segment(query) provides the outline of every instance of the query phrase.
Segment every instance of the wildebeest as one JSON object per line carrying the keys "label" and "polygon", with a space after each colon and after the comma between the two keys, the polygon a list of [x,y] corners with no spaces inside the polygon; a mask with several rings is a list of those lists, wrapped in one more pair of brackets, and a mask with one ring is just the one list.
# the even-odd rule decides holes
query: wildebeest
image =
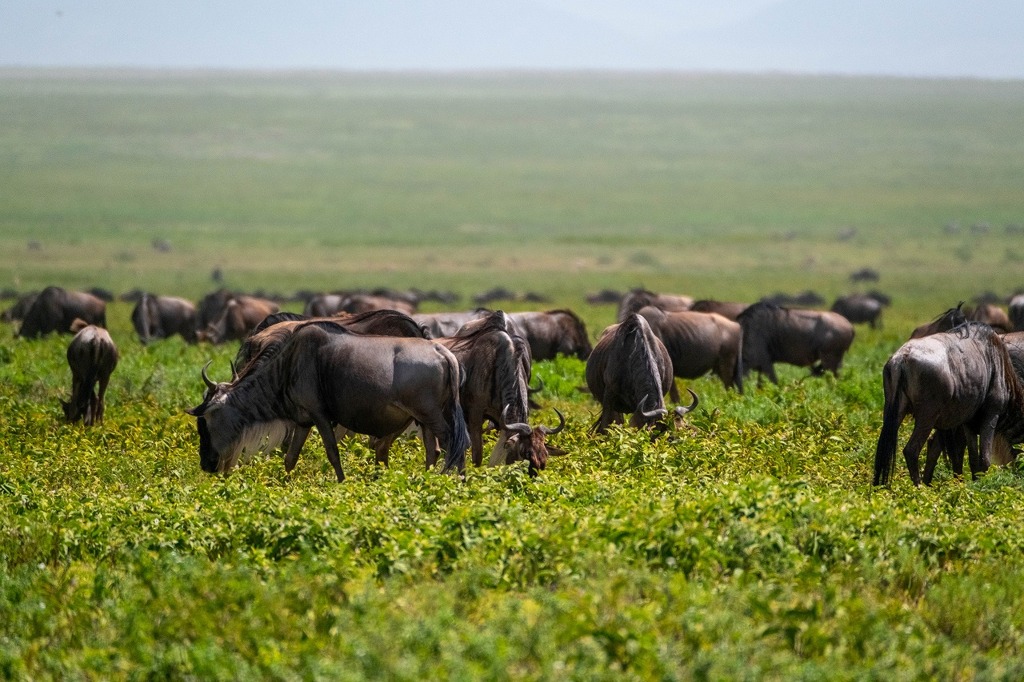
{"label": "wildebeest", "polygon": [[912,339],[919,338],[946,331],[965,323],[967,319],[962,310],[963,303],[962,301],[954,308],[948,309],[930,322],[920,325],[913,330],[910,337]]}
{"label": "wildebeest", "polygon": [[1013,331],[1024,331],[1024,294],[1017,294],[1012,297],[1008,305],[1008,316],[1013,327]]}
{"label": "wildebeest", "polygon": [[529,348],[525,340],[509,333],[509,324],[503,311],[495,311],[465,327],[455,336],[436,340],[447,347],[459,361],[464,383],[460,389],[460,397],[469,432],[473,463],[478,466],[482,463],[482,426],[486,419],[498,424],[501,433],[489,462],[490,466],[526,460],[531,477],[545,468],[548,456],[565,454],[560,449],[547,445],[545,437],[559,433],[565,424],[559,412],[560,425],[552,429],[543,426],[531,427],[528,423],[528,384],[531,372]]}
{"label": "wildebeest", "polygon": [[243,295],[229,299],[219,318],[207,325],[205,329],[197,331],[197,338],[202,341],[206,341],[216,344],[231,340],[243,339],[268,315],[278,312],[279,308],[278,304],[270,300]]}
{"label": "wildebeest", "polygon": [[77,332],[67,348],[67,359],[72,373],[72,387],[70,402],[61,401],[66,421],[71,423],[82,419],[86,427],[103,421],[104,413],[104,398],[110,377],[118,362],[119,357],[117,349],[109,333],[104,328],[87,324],[80,319],[75,321],[74,328]]}
{"label": "wildebeest", "polygon": [[[883,370],[884,403],[883,422],[876,449],[873,484],[882,486],[889,481],[894,470],[899,426],[908,414],[914,417],[914,429],[903,451],[910,476],[915,485],[920,485],[919,454],[933,429],[954,435],[962,429],[966,439],[971,471],[975,474],[988,468],[997,432],[1005,441],[1017,442],[1024,431],[1024,387],[1014,371],[1005,343],[989,326],[978,323],[967,323],[949,331],[907,341],[888,360]],[[940,449],[929,446],[927,455],[926,470],[929,479]]]}
{"label": "wildebeest", "polygon": [[810,366],[813,375],[818,375],[830,370],[837,377],[845,353],[853,342],[854,329],[848,320],[834,312],[784,308],[767,302],[759,302],[748,307],[738,318],[743,331],[743,364],[746,371],[755,370],[766,376],[774,383],[778,382],[773,363],[782,362],[799,366]]}
{"label": "wildebeest", "polygon": [[853,324],[867,323],[873,329],[881,327],[881,314],[885,304],[870,294],[863,294],[856,293],[837,297],[830,310],[841,315]]}
{"label": "wildebeest", "polygon": [[619,304],[616,317],[616,322],[622,322],[629,315],[638,311],[643,307],[652,306],[670,312],[677,312],[689,310],[694,303],[694,299],[690,296],[673,294],[660,294],[641,288],[635,288],[624,295]]}
{"label": "wildebeest", "polygon": [[1007,313],[998,306],[990,303],[980,303],[974,307],[965,311],[965,315],[969,321],[974,321],[981,322],[990,326],[998,332],[1003,333],[1013,331],[1014,328]]}
{"label": "wildebeest", "polygon": [[[668,413],[664,403],[664,396],[672,379],[672,364],[667,349],[654,333],[645,319],[634,312],[622,322],[611,325],[604,330],[588,359],[585,373],[587,385],[595,399],[601,403],[601,414],[591,430],[603,434],[611,423],[622,423],[624,414],[632,413],[629,424],[637,429],[662,423]],[[693,402],[689,408],[677,407],[676,414],[681,415],[693,410],[699,401],[692,391]]]}
{"label": "wildebeest", "polygon": [[508,315],[518,334],[529,343],[532,358],[534,361],[554,359],[559,354],[574,356],[580,359],[587,359],[592,349],[585,325],[575,313],[567,309],[557,309],[543,312],[515,312]]}
{"label": "wildebeest", "polygon": [[22,295],[18,297],[14,304],[5,310],[0,315],[0,321],[9,322],[22,321],[35,301],[39,294],[38,290]]}
{"label": "wildebeest", "polygon": [[711,299],[702,299],[694,302],[690,309],[692,312],[715,313],[734,321],[736,321],[739,315],[746,309],[748,304],[737,302],[720,301]]}
{"label": "wildebeest", "polygon": [[163,339],[178,334],[187,342],[194,344],[197,340],[197,310],[195,304],[183,298],[170,296],[159,296],[143,292],[133,310],[131,316],[132,324],[142,343],[147,344],[154,339]]}
{"label": "wildebeest", "polygon": [[[264,348],[231,383],[214,383],[202,372],[207,391],[201,404],[187,412],[197,418],[201,467],[208,472],[230,470],[242,455],[279,443],[283,430],[317,428],[339,482],[345,479],[333,429],[335,425],[375,437],[376,460],[386,464],[391,442],[414,421],[435,434],[446,454],[444,471],[463,470],[468,437],[459,394],[461,376],[457,359],[442,345],[423,339],[359,335],[332,321],[308,321],[282,341]],[[300,453],[291,447],[285,458],[285,471],[291,471]],[[435,465],[428,450],[427,467]]]}
{"label": "wildebeest", "polygon": [[207,294],[201,299],[197,305],[197,317],[196,324],[197,330],[204,330],[212,323],[220,318],[229,301],[235,297],[235,293],[223,287]]}
{"label": "wildebeest", "polygon": [[355,293],[344,296],[337,309],[328,314],[333,314],[338,312],[359,313],[385,309],[396,310],[411,315],[416,312],[418,306],[415,301],[411,301],[406,298],[394,298],[370,294]]}
{"label": "wildebeest", "polygon": [[[735,386],[739,392],[743,393],[742,330],[739,324],[718,314],[689,311],[669,313],[650,306],[641,309],[638,314],[645,318],[656,335],[664,344],[671,359],[673,377],[693,379],[713,371],[727,388]],[[670,399],[677,402],[679,398],[678,389],[673,378],[670,382]]]}
{"label": "wildebeest", "polygon": [[427,329],[430,338],[437,338],[453,336],[467,323],[488,315],[491,311],[483,308],[479,308],[473,311],[460,312],[417,313],[411,317]]}
{"label": "wildebeest", "polygon": [[101,327],[106,327],[106,303],[101,299],[89,293],[74,291],[69,291],[57,286],[50,286],[41,291],[26,313],[18,335],[25,338],[37,338],[55,331],[59,333],[72,333],[72,324],[77,318],[87,323]]}

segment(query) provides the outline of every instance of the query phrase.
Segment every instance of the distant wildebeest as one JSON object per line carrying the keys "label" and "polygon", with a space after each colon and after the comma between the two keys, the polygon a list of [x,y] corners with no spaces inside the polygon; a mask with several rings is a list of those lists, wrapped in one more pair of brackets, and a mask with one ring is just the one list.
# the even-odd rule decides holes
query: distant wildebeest
{"label": "distant wildebeest", "polygon": [[857,283],[858,282],[865,282],[869,281],[874,282],[879,280],[880,276],[877,270],[867,267],[858,270],[850,274],[849,278],[851,282]]}
{"label": "distant wildebeest", "polygon": [[484,306],[492,302],[501,300],[514,301],[517,297],[516,293],[504,287],[498,286],[491,289],[485,292],[472,296],[472,302],[479,306]]}
{"label": "distant wildebeest", "polygon": [[736,321],[738,317],[749,305],[745,303],[721,301],[710,299],[702,299],[694,302],[690,309],[692,312],[715,313],[734,321]]}
{"label": "distant wildebeest", "polygon": [[204,296],[197,305],[197,317],[196,324],[197,330],[205,330],[209,325],[220,318],[229,301],[235,297],[235,293],[225,288],[221,288]]}
{"label": "distant wildebeest", "polygon": [[133,326],[142,343],[147,344],[154,339],[168,338],[177,334],[190,343],[197,342],[197,310],[195,304],[183,298],[168,296],[160,296],[147,293],[143,293],[132,311],[131,318]]}
{"label": "distant wildebeest", "polygon": [[1024,331],[1024,294],[1017,294],[1012,297],[1008,306],[1008,315],[1013,326],[1013,331]]}
{"label": "distant wildebeest", "polygon": [[[697,378],[714,371],[726,388],[735,387],[739,393],[743,393],[742,332],[741,325],[718,314],[689,311],[670,313],[649,306],[641,309],[638,314],[642,316],[665,346],[671,359],[673,376],[688,379]],[[678,403],[679,393],[674,378],[670,383],[670,399]]]}
{"label": "distant wildebeest", "polygon": [[805,290],[805,291],[795,295],[779,292],[762,298],[761,302],[771,303],[778,306],[791,307],[812,307],[824,305],[825,299],[819,294],[811,290]]}
{"label": "distant wildebeest", "polygon": [[430,338],[437,338],[453,336],[468,322],[487,316],[491,311],[481,308],[472,311],[459,312],[417,313],[411,317],[427,329]]}
{"label": "distant wildebeest", "polygon": [[963,300],[954,308],[948,309],[930,322],[920,325],[913,330],[910,337],[912,339],[919,338],[946,331],[947,331],[968,321],[962,310]]}
{"label": "distant wildebeest", "polygon": [[756,370],[774,383],[778,382],[773,363],[779,362],[811,367],[812,374],[817,375],[830,371],[837,376],[844,356],[854,339],[854,329],[848,320],[835,312],[789,309],[765,302],[759,302],[748,307],[738,318],[743,331],[743,363],[745,371]]}
{"label": "distant wildebeest", "polygon": [[197,331],[197,339],[217,344],[227,341],[244,339],[265,317],[280,310],[276,302],[269,300],[250,296],[240,295],[229,300],[223,310],[219,318],[207,325],[205,329]]}
{"label": "distant wildebeest", "polygon": [[66,421],[72,423],[81,419],[86,426],[102,422],[104,415],[104,398],[110,377],[118,362],[119,357],[117,349],[109,333],[104,328],[87,324],[81,320],[76,320],[73,328],[78,331],[67,348],[67,359],[72,373],[72,387],[70,402],[61,401]]}
{"label": "distant wildebeest", "polygon": [[306,316],[313,317],[327,317],[341,311],[344,303],[348,298],[346,294],[316,294],[307,301],[303,311]]}
{"label": "distant wildebeest", "polygon": [[[338,481],[345,480],[333,427],[337,425],[375,438],[376,461],[386,464],[391,444],[414,420],[435,435],[446,453],[444,471],[463,471],[468,435],[459,397],[461,376],[457,359],[444,346],[424,339],[359,335],[332,321],[308,321],[278,344],[265,347],[232,382],[215,384],[202,372],[207,389],[202,403],[188,412],[197,418],[201,467],[208,472],[226,472],[235,466],[241,456],[280,444],[283,431],[317,428]],[[294,468],[299,452],[290,447],[285,459],[286,472]],[[435,464],[428,449],[427,468]],[[293,445],[306,439],[292,439]]]}
{"label": "distant wildebeest", "polygon": [[[997,434],[1004,443],[1018,442],[1024,433],[1024,387],[1015,372],[1004,342],[989,326],[972,322],[957,327],[949,331],[909,340],[892,355],[883,369],[884,402],[883,423],[876,449],[873,484],[882,486],[889,481],[894,470],[899,426],[908,414],[914,417],[914,429],[903,451],[911,478],[915,485],[920,485],[919,453],[933,430],[953,432],[964,429],[972,474],[984,471],[989,467]],[[940,450],[929,446],[925,471],[929,480]]]}
{"label": "distant wildebeest", "polygon": [[976,306],[964,311],[966,316],[969,321],[974,321],[981,322],[990,326],[998,332],[1003,333],[1013,331],[1014,328],[1007,313],[1003,309],[996,305],[989,303],[980,303]]}
{"label": "distant wildebeest", "polygon": [[603,289],[598,292],[592,294],[588,294],[585,299],[587,303],[596,305],[599,304],[614,304],[619,302],[622,298],[623,294],[619,291],[608,289]]}
{"label": "distant wildebeest", "polygon": [[508,315],[517,333],[528,341],[533,361],[554,359],[559,354],[585,359],[589,356],[592,348],[584,322],[573,311],[566,309],[558,309],[541,312],[515,312]]}
{"label": "distant wildebeest", "polygon": [[836,299],[830,310],[841,315],[853,324],[867,323],[873,329],[881,327],[881,314],[885,304],[869,294],[854,293],[842,296]]}
{"label": "distant wildebeest", "polygon": [[37,338],[55,331],[59,333],[72,333],[72,323],[78,318],[86,323],[102,327],[106,327],[106,302],[89,293],[66,290],[60,287],[50,286],[41,291],[26,313],[18,335],[25,338]]}
{"label": "distant wildebeest", "polygon": [[377,310],[392,309],[412,316],[417,310],[418,306],[416,302],[401,298],[395,298],[370,294],[350,294],[343,303],[339,312],[360,313]]}
{"label": "distant wildebeest", "polygon": [[0,314],[0,319],[5,322],[9,322],[22,321],[35,301],[39,294],[38,290],[18,297],[14,304]]}
{"label": "distant wildebeest", "polygon": [[660,294],[641,288],[636,288],[622,296],[617,312],[616,321],[621,323],[629,315],[638,311],[643,307],[652,306],[668,312],[679,312],[689,310],[694,302],[693,298],[685,295],[667,294]]}
{"label": "distant wildebeest", "polygon": [[459,361],[463,376],[460,397],[469,433],[473,463],[478,466],[482,463],[482,426],[486,419],[497,424],[501,432],[489,462],[490,466],[526,460],[531,477],[544,469],[549,455],[554,456],[565,454],[562,450],[546,444],[546,436],[559,433],[564,426],[564,419],[559,412],[560,425],[552,429],[544,426],[533,427],[528,424],[528,385],[531,371],[528,345],[522,337],[510,334],[505,312],[495,311],[465,327],[455,336],[438,339]]}
{"label": "distant wildebeest", "polygon": [[[635,312],[622,322],[611,325],[604,330],[587,361],[585,377],[587,385],[592,395],[601,405],[601,414],[591,430],[603,434],[611,423],[623,423],[623,414],[632,414],[629,424],[637,428],[652,426],[666,426],[664,422],[668,414],[664,401],[664,396],[673,380],[671,359],[666,348],[654,333],[645,319]],[[693,401],[689,408],[676,407],[676,415],[682,415],[694,409],[698,403],[697,395],[690,390]]]}

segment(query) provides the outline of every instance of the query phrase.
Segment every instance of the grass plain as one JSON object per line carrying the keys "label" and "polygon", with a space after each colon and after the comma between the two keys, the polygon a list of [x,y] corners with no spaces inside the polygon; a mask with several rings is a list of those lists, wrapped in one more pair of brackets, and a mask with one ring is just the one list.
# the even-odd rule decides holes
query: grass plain
{"label": "grass plain", "polygon": [[275,457],[260,458],[223,480],[199,471],[194,424],[182,411],[201,398],[198,370],[208,358],[222,377],[235,347],[189,346],[174,339],[143,348],[132,335],[125,302],[110,305],[110,327],[123,355],[109,392],[106,424],[90,429],[60,424],[57,398],[67,396],[66,337],[29,342],[0,335],[0,676],[14,679],[171,678],[226,679],[1020,679],[1024,665],[1024,620],[1018,607],[1024,481],[1016,465],[964,483],[941,468],[936,486],[915,491],[901,470],[891,488],[871,490],[870,468],[881,415],[880,367],[914,325],[984,290],[1005,295],[1023,285],[1024,83],[821,77],[599,74],[252,74],[11,71],[0,75],[0,286],[21,291],[44,286],[142,288],[195,298],[213,288],[209,272],[219,266],[231,287],[288,292],[363,286],[449,288],[465,295],[495,286],[537,291],[581,313],[593,334],[612,321],[613,309],[582,303],[588,291],[634,286],[735,300],[814,289],[828,298],[851,290],[850,271],[874,267],[894,301],[881,330],[860,329],[840,378],[806,379],[804,370],[783,368],[781,383],[735,395],[708,378],[691,382],[703,404],[677,431],[654,443],[627,428],[589,436],[597,406],[580,390],[584,363],[567,359],[538,363],[543,405],[562,408],[570,422],[557,444],[571,451],[534,481],[520,467],[469,471],[465,483],[423,470],[417,441],[400,439],[388,470],[378,469],[360,438],[345,445],[346,484],[337,485],[315,437],[290,478]]}

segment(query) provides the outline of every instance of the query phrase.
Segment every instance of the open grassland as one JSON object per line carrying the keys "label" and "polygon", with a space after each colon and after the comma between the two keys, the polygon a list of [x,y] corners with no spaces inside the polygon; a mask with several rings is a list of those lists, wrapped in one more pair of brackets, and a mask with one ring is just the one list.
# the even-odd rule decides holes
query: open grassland
{"label": "open grassland", "polygon": [[[177,338],[142,347],[131,332],[128,303],[111,304],[108,325],[123,354],[108,391],[106,424],[91,429],[60,424],[58,398],[68,398],[67,336],[26,342],[0,328],[0,677],[22,679],[921,679],[1020,679],[1024,674],[1022,474],[1017,464],[964,483],[940,465],[935,486],[915,491],[901,467],[891,488],[871,490],[871,463],[881,418],[880,366],[916,324],[983,289],[1006,293],[1024,284],[1024,243],[1012,227],[1024,223],[1023,84],[772,77],[220,75],[6,72],[0,83],[0,285],[25,290],[53,283],[198,296],[212,288],[209,271],[220,265],[231,286],[283,291],[376,285],[452,288],[464,295],[496,285],[539,291],[578,311],[594,334],[613,319],[611,308],[583,304],[586,291],[640,284],[667,291],[748,301],[772,291],[845,293],[851,270],[873,266],[894,303],[881,330],[860,329],[838,380],[782,367],[780,383],[731,394],[709,377],[687,383],[701,396],[701,408],[658,442],[625,428],[589,435],[598,408],[581,390],[584,363],[567,358],[535,365],[545,386],[536,420],[553,423],[552,405],[569,417],[555,443],[571,452],[532,481],[522,466],[468,471],[465,482],[423,470],[421,445],[409,436],[395,443],[389,470],[376,467],[362,437],[343,443],[346,483],[336,484],[318,438],[312,437],[291,477],[277,456],[260,456],[225,479],[200,472],[194,421],[182,412],[201,400],[200,367],[211,358],[213,377],[225,379],[236,347],[187,346]],[[157,237],[172,244],[169,254],[151,248]]]}

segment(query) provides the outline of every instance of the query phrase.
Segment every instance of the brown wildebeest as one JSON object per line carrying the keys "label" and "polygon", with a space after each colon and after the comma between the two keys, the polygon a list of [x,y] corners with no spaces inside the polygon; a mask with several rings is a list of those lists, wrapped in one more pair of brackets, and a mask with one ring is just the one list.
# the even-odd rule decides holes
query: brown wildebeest
{"label": "brown wildebeest", "polygon": [[103,300],[89,293],[74,291],[68,291],[60,287],[50,286],[41,291],[26,313],[18,335],[24,338],[37,338],[55,331],[59,333],[73,333],[72,324],[77,318],[87,323],[101,327],[106,327],[105,304]]}
{"label": "brown wildebeest", "polygon": [[167,338],[177,334],[189,343],[195,343],[197,339],[197,310],[195,304],[183,298],[168,296],[159,296],[143,292],[131,314],[133,326],[142,344],[148,344],[151,340]]}
{"label": "brown wildebeest", "polygon": [[580,359],[587,359],[592,349],[585,325],[578,315],[566,308],[541,312],[518,312],[507,314],[519,336],[525,338],[530,347],[531,356],[534,361],[554,359],[559,354],[574,356]]}
{"label": "brown wildebeest", "polygon": [[197,311],[196,328],[200,331],[204,330],[212,323],[219,319],[223,313],[229,301],[237,295],[226,288],[221,288],[204,296],[199,302],[197,306]]}
{"label": "brown wildebeest", "polygon": [[721,315],[731,320],[736,321],[738,317],[748,306],[746,303],[719,301],[711,299],[702,299],[694,302],[690,309],[695,312],[714,313]]}
{"label": "brown wildebeest", "polygon": [[[743,393],[742,330],[740,324],[717,314],[689,311],[669,313],[650,306],[641,309],[638,314],[645,318],[654,332],[666,347],[672,362],[673,376],[687,379],[697,378],[713,371],[721,380],[726,388],[735,387],[739,393]],[[678,389],[673,378],[670,382],[670,399],[676,403],[679,399]]]}
{"label": "brown wildebeest", "polygon": [[[947,332],[909,340],[889,358],[883,370],[885,401],[882,427],[876,449],[873,484],[878,486],[888,483],[894,470],[899,426],[908,414],[914,417],[914,429],[903,451],[910,476],[915,485],[920,485],[919,454],[933,429],[951,432],[964,431],[972,474],[976,475],[989,467],[995,439],[998,433],[1004,442],[1018,442],[1024,434],[1024,385],[1017,376],[1003,340],[989,326],[978,323],[967,323]],[[938,456],[938,448],[928,448],[926,470],[930,473]]]}
{"label": "brown wildebeest", "polygon": [[[622,423],[624,414],[633,413],[629,424],[637,429],[657,425],[660,431],[667,427],[664,421],[669,412],[664,403],[664,396],[672,379],[672,364],[667,349],[654,333],[645,319],[635,312],[623,322],[611,325],[604,330],[586,364],[586,382],[594,398],[601,403],[601,413],[591,430],[603,434],[611,423]],[[694,409],[698,403],[697,395],[689,391],[694,400],[689,408],[677,407],[675,413],[680,416]]]}
{"label": "brown wildebeest", "polygon": [[835,312],[783,308],[771,303],[762,301],[748,307],[738,318],[743,330],[743,363],[745,371],[757,370],[774,383],[778,383],[773,363],[782,362],[799,366],[810,366],[813,376],[829,371],[837,376],[845,353],[850,346],[854,337],[853,327],[848,320]]}
{"label": "brown wildebeest", "polygon": [[[90,325],[79,319],[73,325],[77,332],[67,348],[67,359],[72,373],[72,387],[70,402],[61,401],[66,421],[71,423],[82,419],[85,426],[102,422],[104,415],[104,399],[109,379],[118,362],[119,356],[116,346],[106,329],[94,325]],[[96,389],[98,383],[98,394]]]}
{"label": "brown wildebeest", "polygon": [[910,338],[912,339],[925,337],[937,333],[947,331],[968,321],[962,310],[963,303],[962,301],[954,308],[948,309],[937,317],[931,322],[916,327],[912,332]]}
{"label": "brown wildebeest", "polygon": [[[206,472],[226,472],[235,466],[241,456],[277,445],[286,429],[307,430],[316,425],[339,482],[345,480],[333,427],[337,426],[375,437],[376,461],[386,464],[391,443],[415,420],[436,435],[446,453],[444,471],[463,471],[468,435],[459,397],[461,376],[457,359],[442,345],[424,339],[360,335],[333,321],[314,320],[306,322],[279,343],[266,346],[231,383],[214,384],[202,370],[207,389],[202,404],[187,412],[196,417],[200,443],[200,465]],[[285,458],[286,472],[294,468],[299,452],[290,448]],[[427,451],[427,467],[435,465]]]}
{"label": "brown wildebeest", "polygon": [[620,301],[617,312],[616,321],[621,322],[630,314],[634,313],[647,306],[652,306],[668,312],[679,312],[689,310],[694,303],[694,299],[690,296],[674,294],[660,294],[641,288],[636,288],[625,294]]}
{"label": "brown wildebeest", "polygon": [[496,311],[464,327],[456,336],[436,339],[451,351],[459,361],[464,383],[459,392],[469,432],[473,463],[478,466],[482,464],[482,425],[486,419],[497,423],[501,432],[489,462],[490,466],[526,460],[531,477],[544,469],[549,455],[558,456],[566,453],[546,443],[546,437],[560,432],[564,426],[564,419],[559,412],[560,425],[552,429],[544,426],[530,427],[527,417],[530,372],[530,349],[524,339],[509,333],[510,325],[504,312]]}
{"label": "brown wildebeest", "polygon": [[35,291],[19,296],[14,304],[0,314],[0,321],[9,322],[22,321],[40,293]]}
{"label": "brown wildebeest", "polygon": [[217,344],[230,340],[244,339],[253,329],[269,315],[279,311],[278,304],[270,300],[244,295],[240,295],[229,300],[219,318],[212,322],[203,330],[197,332],[197,338],[201,341],[206,341]]}
{"label": "brown wildebeest", "polygon": [[974,321],[981,322],[990,326],[1000,333],[1005,333],[1013,331],[1014,327],[1007,313],[998,306],[990,303],[981,303],[973,308],[966,310],[965,315],[969,321]]}
{"label": "brown wildebeest", "polygon": [[473,311],[458,312],[418,313],[411,317],[427,329],[430,338],[438,338],[454,336],[466,323],[487,316],[491,311],[483,308],[479,308]]}

